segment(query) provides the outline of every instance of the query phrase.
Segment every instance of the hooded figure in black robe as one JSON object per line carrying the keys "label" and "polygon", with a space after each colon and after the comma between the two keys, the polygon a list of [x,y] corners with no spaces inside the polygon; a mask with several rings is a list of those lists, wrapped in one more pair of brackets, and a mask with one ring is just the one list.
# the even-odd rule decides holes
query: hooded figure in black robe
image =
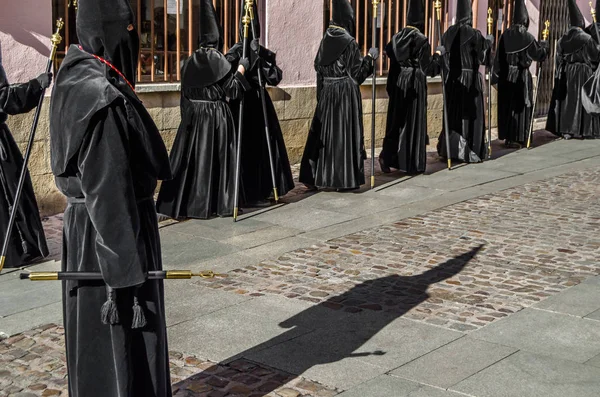
{"label": "hooded figure in black robe", "polygon": [[[447,51],[444,57],[444,66],[447,71],[445,84],[446,96],[445,110],[448,115],[450,134],[450,158],[469,163],[482,162],[488,152],[485,143],[485,122],[483,88],[483,78],[479,70],[481,64],[490,65],[490,53],[493,42],[493,36],[483,37],[480,31],[472,27],[472,8],[470,0],[458,0],[456,17],[457,23],[449,28],[442,37],[442,45]],[[441,132],[437,147],[438,154],[444,158],[448,157],[446,150],[445,131]]]}
{"label": "hooded figure in black robe", "polygon": [[[594,40],[598,43],[600,39],[598,35],[600,32],[600,22],[596,22],[594,25],[593,21],[585,30],[593,39]],[[595,4],[595,10],[597,17],[600,17],[600,1],[597,0]],[[598,29],[597,31],[596,27],[597,25]]]}
{"label": "hooded figure in black robe", "polygon": [[[44,89],[49,86],[51,79],[51,74],[43,74],[27,83],[9,85],[2,63],[2,53],[0,47],[0,246],[3,242],[8,228],[10,215],[16,194],[23,163],[23,157],[8,127],[5,123],[8,116],[29,112],[37,106]],[[4,267],[9,268],[19,267],[26,263],[41,257],[46,257],[49,253],[30,176],[27,172],[20,200],[16,220],[6,256]]]}
{"label": "hooded figure in black robe", "polygon": [[547,122],[546,129],[551,132],[566,139],[573,138],[591,138],[600,136],[600,125],[597,118],[589,115],[583,106],[581,93],[583,85],[592,75],[599,62],[600,52],[597,43],[584,31],[585,21],[577,5],[575,0],[568,0],[571,27],[558,42],[555,66],[555,80]]}
{"label": "hooded figure in black robe", "polygon": [[57,75],[50,110],[51,165],[58,189],[68,198],[68,206],[64,214],[62,271],[101,272],[105,282],[69,281],[63,282],[63,304],[69,397],[141,396],[170,397],[171,393],[162,280],[147,280],[147,271],[162,270],[159,235],[153,195],[158,181],[171,178],[168,155],[158,129],[134,92],[135,73],[138,57],[139,38],[135,28],[135,19],[128,0],[78,0],[77,33],[81,47],[71,45]]}
{"label": "hooded figure in black robe", "polygon": [[[207,219],[215,214],[222,217],[232,215],[234,206],[235,163],[236,159],[236,129],[234,120],[226,100],[240,98],[249,86],[241,72],[232,70],[232,66],[221,52],[223,41],[212,0],[202,0],[200,7],[200,48],[185,61],[182,70],[181,114],[182,120],[170,156],[170,161],[174,179],[162,183],[157,203],[157,212],[175,218],[194,218]],[[243,71],[249,65],[245,59],[238,68]]]}
{"label": "hooded figure in black robe", "polygon": [[537,42],[527,30],[529,26],[529,17],[524,0],[516,0],[514,4],[512,22],[511,27],[504,32],[500,40],[494,68],[494,79],[497,79],[498,95],[498,119],[499,139],[505,140],[507,145],[514,143],[521,145],[527,141],[531,121],[533,101],[533,80],[529,69],[533,61],[540,62],[544,61],[548,53],[548,41]]}
{"label": "hooded figure in black robe", "polygon": [[317,74],[317,106],[308,137],[302,161],[299,181],[310,187],[320,187],[342,189],[354,189],[365,183],[364,162],[366,155],[364,144],[363,118],[360,85],[374,71],[374,62],[378,54],[377,49],[371,49],[368,56],[362,58],[358,45],[353,36],[355,23],[354,11],[348,0],[334,0],[332,20],[322,40],[315,62],[315,67]]}
{"label": "hooded figure in black robe", "polygon": [[[277,66],[275,53],[259,45],[261,30],[256,2],[254,2],[254,18],[253,23],[256,37],[254,37],[250,25],[248,41],[252,44],[247,50],[250,66],[245,75],[250,87],[245,93],[244,100],[242,150],[242,183],[241,198],[244,205],[264,205],[273,193],[273,185],[271,174],[262,103],[261,103],[258,73],[262,74],[263,85],[277,86],[282,81],[282,70]],[[279,196],[283,196],[295,187],[286,147],[276,111],[266,88],[265,95],[266,109],[276,181]],[[234,45],[226,54],[226,58],[230,61],[234,68],[238,67],[243,51],[243,26],[240,19],[240,42]],[[239,110],[239,100],[232,100],[230,104],[237,125]],[[245,0],[240,0],[242,4],[242,11]]]}
{"label": "hooded figure in black robe", "polygon": [[389,99],[386,134],[383,144],[383,148],[379,158],[381,169],[385,172],[390,172],[390,167],[410,174],[425,172],[427,159],[426,148],[428,143],[427,124],[427,75],[434,77],[436,73],[436,63],[431,54],[431,47],[427,38],[423,33],[425,26],[425,12],[423,0],[411,0],[408,5],[407,16],[407,26],[395,35],[387,45],[385,51],[390,61],[390,67],[387,83],[387,90]]}

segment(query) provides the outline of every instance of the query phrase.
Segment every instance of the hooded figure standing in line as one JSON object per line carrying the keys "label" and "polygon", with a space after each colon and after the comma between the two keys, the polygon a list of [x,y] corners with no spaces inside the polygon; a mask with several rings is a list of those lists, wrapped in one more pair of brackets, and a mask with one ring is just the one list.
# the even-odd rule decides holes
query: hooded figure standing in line
{"label": "hooded figure standing in line", "polygon": [[499,139],[504,140],[507,146],[512,145],[519,147],[527,141],[531,122],[533,101],[533,80],[529,69],[533,61],[543,62],[548,54],[548,42],[542,40],[539,44],[527,30],[529,26],[529,17],[524,0],[516,0],[514,4],[512,22],[511,27],[504,32],[500,40],[494,68],[494,77],[497,81],[498,86],[498,119]]}
{"label": "hooded figure standing in line", "polygon": [[354,10],[348,0],[334,0],[332,20],[326,32],[315,60],[315,68],[317,72],[317,106],[308,137],[302,161],[299,181],[310,187],[345,189],[354,189],[365,183],[364,162],[366,155],[364,144],[363,117],[360,85],[373,73],[375,60],[378,56],[378,49],[369,49],[369,55],[363,58],[360,53],[359,47],[353,36],[355,23]]}
{"label": "hooded figure standing in line", "polygon": [[[380,165],[383,172],[390,172],[390,168],[394,168],[406,173],[413,174],[425,172],[427,159],[426,147],[428,143],[427,124],[427,75],[434,77],[438,69],[439,57],[437,53],[432,57],[431,48],[427,37],[423,34],[425,26],[425,12],[423,0],[410,0],[407,12],[407,26],[397,33],[387,45],[385,51],[390,61],[390,69],[387,82],[387,90],[389,99],[386,134],[383,143],[383,148],[379,158]],[[443,49],[438,50],[443,54]]]}
{"label": "hooded figure standing in line", "polygon": [[[488,152],[485,143],[485,121],[483,87],[483,77],[479,71],[480,65],[490,66],[490,54],[494,38],[490,35],[484,38],[479,30],[472,28],[472,6],[470,0],[457,0],[456,23],[443,34],[442,44],[446,51],[444,58],[444,66],[448,71],[446,76],[445,87],[447,93],[445,107],[448,117],[450,132],[450,158],[469,163],[482,162]],[[437,148],[438,154],[443,158],[447,158],[445,136],[446,131],[442,131],[439,137]]]}
{"label": "hooded figure standing in line", "polygon": [[[261,92],[259,84],[258,73],[262,73],[263,84],[276,86],[282,81],[282,71],[276,64],[276,54],[263,47],[259,43],[261,31],[257,6],[254,1],[254,19],[252,23],[257,36],[253,36],[253,28],[249,27],[249,39],[251,46],[247,51],[249,62],[249,67],[245,74],[250,87],[244,94],[244,100],[242,150],[241,196],[244,206],[264,206],[269,204],[273,194],[273,185],[271,174],[267,141],[265,134],[265,120],[260,96]],[[268,124],[269,129],[276,183],[279,196],[283,196],[293,189],[295,185],[283,136],[276,111],[266,88],[264,91]],[[231,48],[226,55],[227,60],[237,69],[243,54],[243,24],[240,18],[240,41]],[[239,100],[232,100],[230,105],[237,124],[239,110]],[[241,10],[244,9],[245,0],[240,0],[242,4]]]}
{"label": "hooded figure standing in line", "polygon": [[181,114],[182,120],[170,156],[170,161],[174,179],[162,183],[157,203],[157,211],[174,219],[185,218],[207,219],[216,214],[221,217],[232,216],[234,205],[235,165],[236,157],[236,129],[234,120],[226,99],[240,99],[245,91],[250,88],[243,75],[249,64],[246,58],[240,61],[237,71],[233,70],[231,65],[222,53],[223,41],[212,0],[202,0],[200,7],[200,48],[185,61],[182,70]]}
{"label": "hooded figure standing in line", "polygon": [[575,0],[568,0],[570,23],[571,27],[558,42],[555,66],[555,80],[547,122],[546,129],[558,136],[566,139],[575,138],[592,138],[600,136],[600,125],[597,118],[587,113],[582,102],[582,86],[590,79],[600,60],[600,52],[597,43],[584,31],[585,21],[577,5]]}
{"label": "hooded figure standing in line", "polygon": [[[44,73],[38,77],[26,83],[9,85],[5,71],[2,65],[2,53],[0,47],[0,245],[6,234],[23,164],[23,157],[8,127],[5,123],[8,116],[29,112],[37,106],[44,89],[50,85],[52,75]],[[26,263],[48,255],[48,249],[30,176],[27,172],[20,201],[16,220],[7,253],[5,267],[10,268],[19,267]]]}
{"label": "hooded figure standing in line", "polygon": [[69,397],[143,396],[170,397],[171,392],[165,319],[163,284],[161,280],[147,280],[147,272],[162,270],[160,242],[153,195],[158,179],[165,180],[171,177],[167,151],[156,126],[134,91],[139,42],[134,16],[128,0],[78,0],[77,33],[81,45],[70,47],[57,75],[50,110],[51,165],[58,189],[67,197],[68,205],[64,215],[62,271],[102,272],[103,282],[81,281],[63,281],[63,312],[66,344]]}

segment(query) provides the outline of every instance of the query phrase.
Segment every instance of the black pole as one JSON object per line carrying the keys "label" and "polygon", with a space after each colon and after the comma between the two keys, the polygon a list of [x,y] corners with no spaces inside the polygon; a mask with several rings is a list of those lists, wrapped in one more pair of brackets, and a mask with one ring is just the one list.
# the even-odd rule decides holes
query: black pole
{"label": "black pole", "polygon": [[[261,100],[264,121],[265,127],[265,134],[267,145],[270,166],[271,176],[273,188],[274,197],[276,204],[279,200],[276,178],[275,173],[275,169],[272,151],[270,131],[269,130],[269,122],[267,112],[265,95],[265,86],[263,85],[263,81],[262,70],[259,65],[257,72],[259,83],[260,89],[259,89]],[[253,38],[257,39],[258,38],[255,26],[252,22],[251,24]],[[254,14],[253,9],[250,11],[251,23],[254,19]],[[257,62],[261,61],[259,59]]]}
{"label": "black pole", "polygon": [[[442,61],[441,69],[442,87],[443,98],[444,106],[443,110],[444,126],[444,131],[446,147],[448,170],[452,169],[451,157],[450,140],[450,131],[449,124],[447,107],[446,82],[446,75],[444,55],[441,57]],[[436,24],[438,37],[438,42],[441,46],[442,41],[441,24],[441,0],[436,0],[434,3],[434,7],[436,8],[437,12]]]}
{"label": "black pole", "polygon": [[[492,51],[490,47],[489,58],[488,60],[491,65],[487,66],[488,74],[488,102],[488,132],[487,136],[488,152],[488,159],[490,159],[492,154],[492,134],[491,130],[492,126],[492,82],[493,70]],[[492,9],[488,7],[488,20],[487,18],[488,35],[492,35],[493,23],[492,13]]]}
{"label": "black pole", "polygon": [[[241,179],[241,155],[243,131],[244,107],[244,95],[240,101],[238,121],[238,131],[236,157],[236,169],[234,191],[234,208],[233,219],[235,223],[237,220],[239,209],[239,194]],[[247,58],[248,33],[248,26],[250,23],[249,9],[251,5],[251,0],[246,0],[245,9],[245,14],[243,18],[244,34],[243,41],[242,58]]]}
{"label": "black pole", "polygon": [[[372,109],[371,132],[371,173],[370,184],[372,190],[375,186],[375,152],[376,120],[376,72],[376,61],[374,58],[373,63],[372,86],[372,103],[371,105]],[[373,10],[372,42],[372,48],[377,48],[377,23],[378,15],[377,17],[379,0],[372,0]]]}
{"label": "black pole", "polygon": [[[36,109],[28,143],[25,154],[18,184],[16,193],[12,205],[9,221],[0,256],[0,271],[2,271],[6,260],[6,256],[10,242],[18,211],[22,192],[26,178],[28,174],[28,165],[34,141],[46,89],[44,88],[42,92]],[[64,24],[61,18],[56,22],[56,33],[51,37],[52,43],[51,52],[46,65],[45,73],[50,73],[52,68],[53,62],[57,47],[63,39],[59,33]]]}
{"label": "black pole", "polygon": [[[539,90],[540,81],[542,70],[542,65],[538,63],[538,69],[536,75],[536,82],[535,91],[533,95],[533,101],[532,105],[530,127],[528,133],[527,146],[526,144],[527,149],[530,149],[532,141],[532,137],[533,133],[535,112]],[[545,28],[542,32],[542,38],[544,41],[548,39],[550,22],[546,20],[545,24]],[[559,130],[560,128],[560,118],[559,120]],[[597,25],[596,28],[597,31]],[[549,47],[548,50],[549,53]]]}
{"label": "black pole", "polygon": [[[20,280],[41,281],[60,281],[65,280],[88,281],[103,281],[103,277],[101,272],[33,272],[29,273],[20,273]],[[147,280],[165,280],[188,279],[195,277],[206,278],[204,279],[219,277],[227,277],[226,275],[214,273],[213,271],[206,271],[198,273],[194,273],[189,270],[173,270],[169,271],[151,271],[147,272]]]}

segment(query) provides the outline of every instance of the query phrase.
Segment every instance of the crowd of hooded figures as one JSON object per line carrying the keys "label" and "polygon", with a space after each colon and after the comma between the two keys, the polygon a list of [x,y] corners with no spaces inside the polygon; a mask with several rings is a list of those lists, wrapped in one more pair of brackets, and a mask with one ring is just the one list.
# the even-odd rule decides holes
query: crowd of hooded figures
{"label": "crowd of hooded figures", "polygon": [[[152,119],[134,91],[139,41],[129,0],[79,0],[77,15],[77,34],[80,44],[71,46],[57,74],[51,98],[50,131],[51,165],[58,189],[68,198],[64,218],[62,271],[101,273],[102,281],[67,281],[62,284],[69,395],[73,397],[118,396],[171,396],[162,280],[147,280],[148,272],[162,269],[157,212],[176,219],[232,216],[235,205],[237,120],[242,120],[240,198],[242,207],[268,204],[275,187],[282,196],[295,187],[282,133],[272,101],[261,83],[276,87],[283,78],[274,52],[260,45],[260,27],[256,5],[247,38],[223,53],[223,38],[212,0],[201,0],[198,48],[182,65],[181,122],[170,156]],[[445,73],[447,128],[441,131],[437,150],[440,157],[474,164],[486,159],[483,76],[478,72],[482,64],[493,69],[492,79],[498,90],[498,134],[509,145],[525,144],[535,104],[531,64],[548,58],[549,42],[536,40],[528,31],[529,17],[523,0],[515,0],[511,25],[500,37],[493,60],[494,37],[473,29],[471,1],[457,1],[456,23],[447,30],[433,53],[424,32],[425,10],[423,0],[409,0],[406,25],[384,46],[390,65],[387,87],[389,102],[386,131],[379,162],[383,173],[396,169],[412,175],[425,172],[427,160],[427,77]],[[348,0],[333,0],[332,19],[320,45],[314,64],[317,75],[317,105],[302,158],[299,180],[310,188],[355,189],[365,183],[364,162],[366,158],[360,85],[372,74],[380,51],[372,47],[364,57],[354,37],[354,11]],[[587,26],[575,0],[568,0],[570,27],[557,44],[555,81],[546,129],[564,139],[600,137],[600,51],[597,25]],[[50,83],[53,75],[45,73],[27,83],[8,85],[0,54],[0,228],[6,231],[23,158],[5,122],[8,116],[32,110]],[[7,267],[17,267],[49,254],[30,178],[27,173],[13,237],[9,244]],[[163,181],[156,206],[153,197],[159,180]],[[449,151],[444,143],[448,133]]]}

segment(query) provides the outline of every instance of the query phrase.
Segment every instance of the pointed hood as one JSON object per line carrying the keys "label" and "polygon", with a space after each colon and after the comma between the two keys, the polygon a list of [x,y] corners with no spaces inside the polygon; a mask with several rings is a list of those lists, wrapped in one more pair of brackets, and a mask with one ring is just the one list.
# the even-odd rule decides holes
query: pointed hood
{"label": "pointed hood", "polygon": [[524,0],[515,0],[513,11],[512,22],[513,25],[522,25],[528,28],[529,26],[529,16]]}
{"label": "pointed hood", "polygon": [[8,80],[5,71],[3,67],[2,60],[2,53],[1,42],[0,45],[0,88],[4,87],[4,86],[8,85]]}
{"label": "pointed hood", "polygon": [[568,5],[570,22],[570,26],[574,27],[585,28],[585,21],[583,16],[575,0],[568,0]]}
{"label": "pointed hood", "polygon": [[200,14],[199,19],[200,23],[199,32],[199,47],[212,48],[222,51],[223,44],[222,31],[221,27],[219,24],[212,0],[201,0],[200,7]]}
{"label": "pointed hood", "polygon": [[467,24],[472,25],[472,7],[471,0],[457,0],[457,4],[456,17],[457,24]]}
{"label": "pointed hood", "polygon": [[425,10],[423,0],[409,0],[407,12],[407,24],[411,26],[415,27],[424,33],[425,21]]}
{"label": "pointed hood", "polygon": [[131,84],[135,84],[135,73],[138,61],[139,39],[135,26],[134,14],[131,8],[129,0],[78,0],[78,6],[76,26],[79,43],[85,51],[103,58],[108,61],[114,66],[128,79]]}
{"label": "pointed hood", "polygon": [[[258,9],[256,4],[258,0],[254,0],[253,3],[254,18],[249,27],[249,40],[253,40],[254,38],[259,39],[261,34],[261,27],[259,17]],[[245,14],[245,10],[246,0],[240,0],[241,2],[239,28],[240,41],[243,41],[243,18]],[[257,33],[255,38],[253,34],[254,30]]]}
{"label": "pointed hood", "polygon": [[345,29],[350,35],[354,35],[355,19],[355,13],[353,8],[351,4],[348,0],[333,0],[332,8],[332,19],[331,23],[335,25],[339,26]]}

